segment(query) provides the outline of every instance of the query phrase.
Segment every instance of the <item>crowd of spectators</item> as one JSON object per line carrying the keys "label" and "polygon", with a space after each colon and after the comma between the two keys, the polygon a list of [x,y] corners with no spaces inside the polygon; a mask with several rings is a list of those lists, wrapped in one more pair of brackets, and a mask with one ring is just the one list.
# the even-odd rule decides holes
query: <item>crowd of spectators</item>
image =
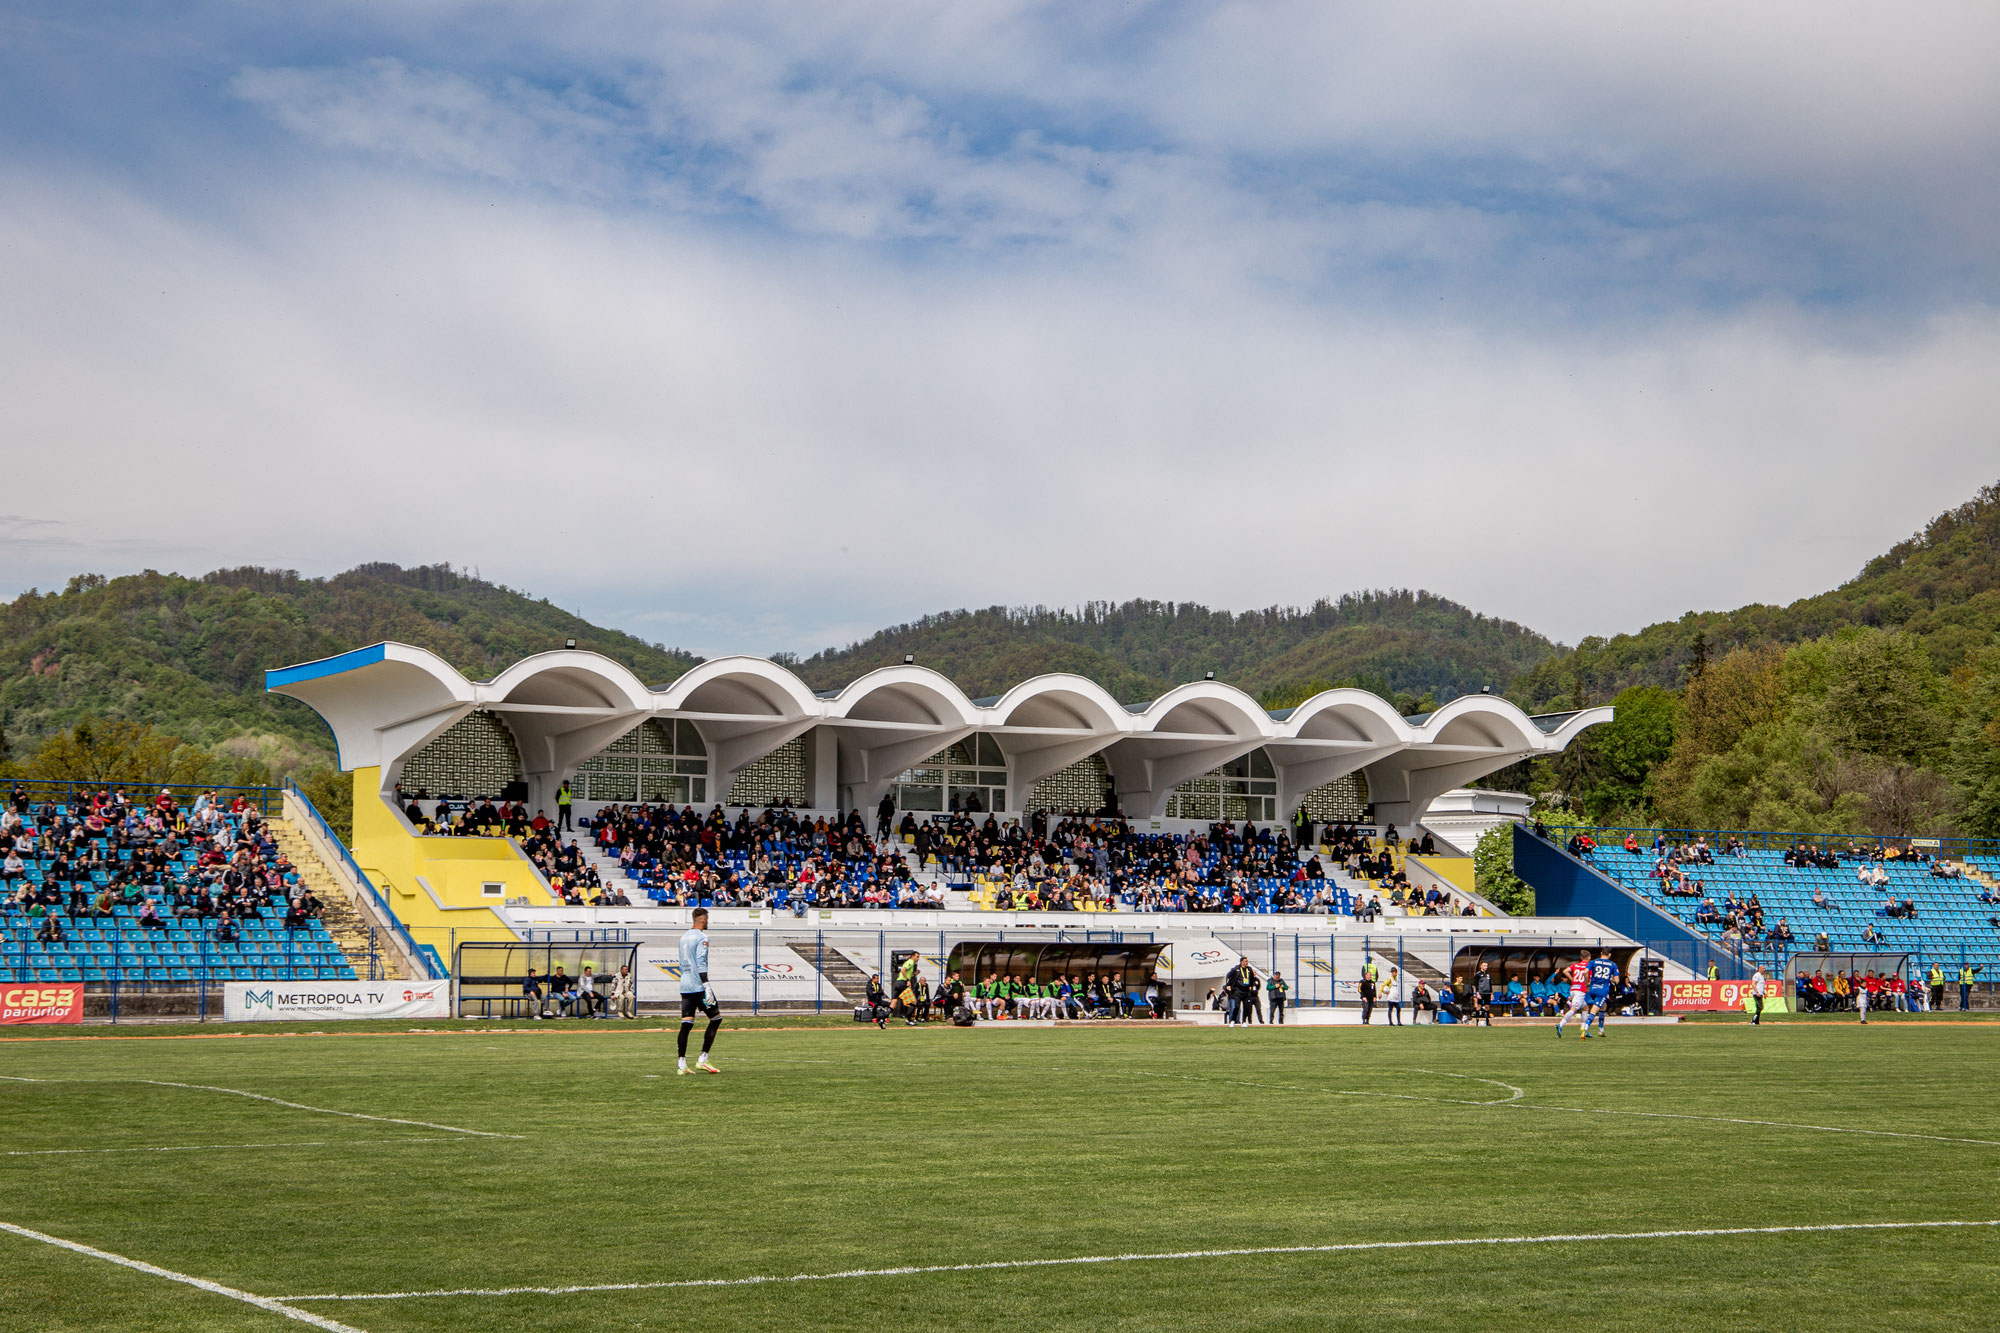
{"label": "crowd of spectators", "polygon": [[806,816],[784,805],[764,808],[754,819],[741,807],[733,821],[719,805],[703,816],[690,807],[664,805],[605,806],[586,825],[602,851],[616,858],[622,870],[638,872],[637,881],[651,900],[674,906],[703,901],[716,905],[784,904],[800,915],[809,907],[942,907],[942,897],[932,887],[916,884],[905,854],[877,844],[857,811],[844,817]]}
{"label": "crowd of spectators", "polygon": [[[631,894],[662,905],[775,906],[803,915],[811,907],[935,909],[946,905],[941,884],[918,881],[916,868],[935,868],[946,880],[976,880],[992,890],[989,905],[1010,910],[1192,912],[1348,912],[1371,921],[1386,914],[1475,916],[1474,908],[1444,888],[1411,885],[1387,831],[1379,842],[1355,825],[1296,819],[1291,827],[1222,820],[1194,833],[1142,833],[1117,814],[1039,811],[1017,820],[966,809],[926,816],[879,809],[874,836],[858,811],[831,818],[804,814],[783,803],[757,812],[642,803],[603,806],[580,830],[626,874],[603,877],[573,836],[564,841],[560,826],[516,801],[442,799],[426,810],[427,792],[407,799],[398,787],[394,797],[419,833],[439,835],[502,834],[516,839],[566,905],[629,905]],[[1373,895],[1348,894],[1328,878],[1321,851],[1351,880],[1373,888]],[[1435,854],[1435,842],[1426,832],[1408,843],[1411,855]]]}
{"label": "crowd of spectators", "polygon": [[278,848],[262,815],[240,794],[226,802],[210,789],[184,808],[166,788],[148,803],[134,802],[122,789],[104,788],[63,803],[32,801],[24,786],[15,785],[0,816],[0,887],[8,909],[37,922],[38,937],[46,943],[66,940],[65,919],[73,922],[118,916],[121,908],[132,909],[145,930],[197,927],[226,942],[236,939],[239,922],[274,907],[284,912],[287,929],[304,931],[323,909]]}
{"label": "crowd of spectators", "polygon": [[[1798,940],[1785,917],[1767,923],[1765,909],[1754,891],[1742,898],[1732,889],[1720,900],[1714,897],[1700,871],[1716,864],[1716,855],[1734,858],[1749,854],[1743,838],[1732,836],[1717,851],[1699,834],[1689,843],[1669,843],[1663,831],[1655,834],[1650,847],[1642,845],[1635,833],[1626,833],[1622,849],[1632,857],[1652,856],[1649,877],[1657,881],[1661,897],[1697,899],[1694,924],[1717,931],[1725,944],[1789,946]],[[1885,889],[1891,881],[1885,866],[1896,863],[1929,864],[1932,878],[1949,881],[1962,877],[1962,869],[1921,847],[1880,843],[1867,847],[1851,840],[1843,847],[1800,840],[1784,849],[1782,864],[1796,869],[1835,870],[1854,864],[1858,883],[1867,889]],[[1916,919],[1921,911],[1913,898],[1884,895],[1879,914],[1886,919]],[[1582,858],[1595,854],[1597,843],[1581,831],[1568,840],[1569,851]],[[1815,884],[1811,903],[1819,911],[1838,912],[1841,905]],[[1870,922],[1862,932],[1863,943],[1880,943],[1882,933]],[[1826,933],[1818,933],[1811,947],[1825,953],[1830,947]],[[1549,830],[1538,821],[1535,831],[1546,839]],[[2000,892],[1990,898],[2000,903]]]}
{"label": "crowd of spectators", "polygon": [[1867,1009],[1921,1012],[1929,1008],[1930,998],[1921,984],[1907,982],[1900,974],[1866,969],[1824,971],[1816,968],[1809,976],[1801,970],[1793,980],[1796,1001],[1801,1011],[1818,1013],[1853,1012],[1861,1009],[1864,994]]}

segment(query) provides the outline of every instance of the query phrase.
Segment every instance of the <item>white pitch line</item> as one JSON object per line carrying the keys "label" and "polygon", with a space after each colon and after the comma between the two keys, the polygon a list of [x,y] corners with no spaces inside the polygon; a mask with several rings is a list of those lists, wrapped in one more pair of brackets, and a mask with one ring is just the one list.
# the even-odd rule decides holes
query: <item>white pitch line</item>
{"label": "white pitch line", "polygon": [[307,1105],[247,1091],[211,1085],[197,1085],[152,1079],[106,1080],[80,1079],[51,1080],[1,1076],[9,1081],[117,1084],[124,1083],[216,1092],[257,1100],[291,1109],[377,1122],[436,1129],[453,1134],[497,1139],[520,1140],[526,1136],[470,1129],[438,1123],[344,1111]]}
{"label": "white pitch line", "polygon": [[525,1136],[469,1129],[437,1123],[321,1108],[245,1091],[209,1085],[195,1085],[157,1080],[131,1080],[143,1084],[193,1090],[202,1090],[228,1094],[261,1101],[292,1109],[377,1122],[438,1129],[454,1134],[500,1139],[520,1139]]}
{"label": "white pitch line", "polygon": [[1641,1232],[1568,1234],[1362,1242],[1067,1257],[837,1271],[826,1273],[583,1285],[288,1296],[283,1301],[375,1301],[461,1297],[499,1297],[521,1295],[566,1295],[599,1292],[745,1286],[933,1274],[1144,1262],[1158,1262],[1273,1255],[1429,1249],[1832,1232],[2000,1227],[2000,1220],[1959,1221],[1953,1220],[1665,1230]]}
{"label": "white pitch line", "polygon": [[2000,1141],[1907,1132],[1817,1125],[1798,1122],[1779,1122],[1766,1120],[1677,1113],[1650,1112],[1624,1109],[1582,1108],[1508,1100],[1477,1104],[1508,1107],[1514,1109],[1593,1115],[1700,1121],[1704,1122],[1793,1129],[1853,1135],[1913,1139],[1957,1144],[2000,1147]]}
{"label": "white pitch line", "polygon": [[407,1143],[461,1142],[460,1137],[422,1136],[397,1138],[363,1142],[351,1141],[291,1141],[258,1143],[81,1148],[0,1151],[0,1156],[13,1157],[48,1155],[81,1155],[135,1153],[167,1153],[275,1148],[335,1146],[370,1149]]}
{"label": "white pitch line", "polygon": [[0,1230],[32,1240],[243,1302],[295,1321],[307,1324],[332,1333],[363,1333],[354,1327],[311,1312],[293,1308],[281,1300],[260,1296],[215,1282],[185,1274],[6,1222],[0,1222]]}

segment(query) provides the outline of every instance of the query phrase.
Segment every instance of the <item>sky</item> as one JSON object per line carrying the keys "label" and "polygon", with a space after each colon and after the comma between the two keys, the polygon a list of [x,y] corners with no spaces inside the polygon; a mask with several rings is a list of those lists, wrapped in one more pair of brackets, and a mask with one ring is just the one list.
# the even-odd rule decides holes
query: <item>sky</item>
{"label": "sky", "polygon": [[1422,587],[1569,642],[1683,614],[1823,592],[2000,471],[2000,6],[1984,3],[1285,3],[911,3],[47,5],[15,0],[0,20],[0,593],[61,586],[74,574],[270,565],[322,576],[367,560],[456,564],[650,640],[702,653],[812,651],[939,609],[1150,597],[1247,610],[1375,587]]}

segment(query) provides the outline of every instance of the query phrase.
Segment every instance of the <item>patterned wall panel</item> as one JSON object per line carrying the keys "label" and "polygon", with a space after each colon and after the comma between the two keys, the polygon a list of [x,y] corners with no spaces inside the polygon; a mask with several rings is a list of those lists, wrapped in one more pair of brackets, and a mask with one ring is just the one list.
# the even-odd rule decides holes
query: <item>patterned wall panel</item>
{"label": "patterned wall panel", "polygon": [[422,789],[434,796],[447,794],[474,797],[498,797],[505,785],[520,776],[520,762],[517,747],[510,729],[498,715],[474,711],[415,753],[406,763],[400,780],[404,791],[413,795]]}

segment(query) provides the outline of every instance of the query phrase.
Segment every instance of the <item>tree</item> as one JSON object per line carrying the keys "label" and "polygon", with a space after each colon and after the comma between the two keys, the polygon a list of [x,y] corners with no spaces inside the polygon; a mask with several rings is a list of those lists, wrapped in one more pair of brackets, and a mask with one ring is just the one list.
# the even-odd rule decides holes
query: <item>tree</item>
{"label": "tree", "polygon": [[1973,837],[2000,838],[2000,647],[1987,650],[1957,676],[1963,702],[1952,743],[1951,772],[1961,798],[1965,833]]}
{"label": "tree", "polygon": [[1683,697],[1670,753],[1651,784],[1652,802],[1668,822],[1687,827],[1699,824],[1688,794],[1703,760],[1728,752],[1756,728],[1782,720],[1785,712],[1784,653],[1773,645],[1754,650],[1738,650],[1711,662],[1688,686]]}
{"label": "tree", "polygon": [[210,752],[154,730],[151,725],[127,720],[92,717],[46,739],[28,764],[29,776],[41,780],[78,782],[98,786],[196,785],[204,781],[214,762]]}
{"label": "tree", "polygon": [[1950,700],[1946,680],[1937,673],[1922,642],[1907,634],[1876,630],[1839,635],[1826,644],[1816,722],[1819,728],[1846,750],[1908,765],[1923,764],[1939,757],[1951,734]]}
{"label": "tree", "polygon": [[1534,890],[1513,873],[1513,824],[1509,822],[1496,825],[1481,836],[1474,849],[1475,890],[1508,915],[1533,915],[1535,911]]}
{"label": "tree", "polygon": [[352,845],[353,803],[353,783],[350,775],[330,766],[323,766],[312,770],[296,780],[299,790],[317,810],[343,844]]}
{"label": "tree", "polygon": [[1621,692],[1613,702],[1613,721],[1586,730],[1550,762],[1552,789],[1562,794],[1565,805],[1596,823],[1647,823],[1648,778],[1672,751],[1681,709],[1679,697],[1671,691],[1651,686],[1636,686]]}

